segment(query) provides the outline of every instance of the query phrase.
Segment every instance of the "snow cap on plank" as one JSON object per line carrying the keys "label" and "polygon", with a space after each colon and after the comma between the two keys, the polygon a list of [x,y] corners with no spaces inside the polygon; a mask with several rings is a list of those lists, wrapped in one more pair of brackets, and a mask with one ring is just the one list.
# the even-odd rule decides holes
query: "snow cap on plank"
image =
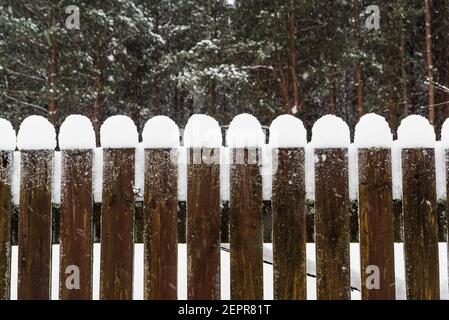
{"label": "snow cap on plank", "polygon": [[270,130],[270,134],[269,143],[271,147],[276,148],[294,148],[305,147],[307,143],[307,135],[306,130],[301,120],[289,114],[285,114],[278,117],[271,123]]}
{"label": "snow cap on plank", "polygon": [[32,115],[28,117],[21,123],[17,137],[17,145],[20,150],[51,150],[55,149],[56,145],[56,134],[54,126],[45,118],[41,116]]}
{"label": "snow cap on plank", "polygon": [[326,115],[316,121],[312,129],[312,144],[314,148],[347,148],[350,143],[350,133],[348,125],[340,118],[334,115]]}
{"label": "snow cap on plank", "polygon": [[163,149],[177,148],[180,144],[179,140],[180,134],[179,129],[176,123],[167,116],[157,116],[148,120],[146,123],[142,134],[143,138],[143,144],[144,148]]}
{"label": "snow cap on plank", "polygon": [[445,149],[449,149],[449,118],[444,121],[441,131],[441,140],[442,144]]}
{"label": "snow cap on plank", "polygon": [[434,128],[427,119],[419,115],[412,115],[405,118],[401,123],[398,129],[398,139],[399,145],[402,149],[407,148],[435,148],[436,137],[435,133]]}
{"label": "snow cap on plank", "polygon": [[218,122],[213,118],[209,116],[201,114],[197,114],[191,116],[185,128],[184,133],[184,146],[188,148],[218,148],[222,146],[222,138],[221,129]]}
{"label": "snow cap on plank", "polygon": [[60,128],[59,137],[59,145],[61,150],[68,150],[81,149],[79,150],[94,149],[96,146],[95,133],[91,122],[86,116],[80,115],[70,115],[65,119]]}
{"label": "snow cap on plank", "polygon": [[0,150],[7,151],[11,151],[15,150],[16,146],[16,133],[12,126],[12,125],[8,120],[1,118],[0,119]]}
{"label": "snow cap on plank", "polygon": [[355,135],[354,142],[357,148],[390,148],[393,142],[393,138],[390,127],[385,118],[379,115],[372,113],[365,115],[361,117],[355,128]]}
{"label": "snow cap on plank", "polygon": [[265,135],[262,129],[260,122],[253,116],[249,114],[240,114],[235,117],[231,122],[228,129],[226,136],[226,140],[228,147],[233,148],[257,148],[262,146],[265,142]]}
{"label": "snow cap on plank", "polygon": [[126,116],[121,115],[117,115],[108,118],[101,127],[100,134],[101,146],[104,148],[135,148],[138,143],[138,133],[137,128],[133,120]]}

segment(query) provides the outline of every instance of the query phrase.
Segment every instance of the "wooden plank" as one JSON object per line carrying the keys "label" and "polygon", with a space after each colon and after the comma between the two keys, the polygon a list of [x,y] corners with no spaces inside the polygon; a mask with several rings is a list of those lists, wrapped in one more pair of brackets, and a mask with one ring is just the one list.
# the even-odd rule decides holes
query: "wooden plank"
{"label": "wooden plank", "polygon": [[394,223],[394,235],[395,241],[396,243],[403,242],[403,227],[402,204],[402,200],[394,199],[396,200],[393,200]]}
{"label": "wooden plank", "polygon": [[178,201],[178,231],[177,229],[178,235],[178,244],[185,244],[186,242],[186,216],[187,208],[186,201]]}
{"label": "wooden plank", "polygon": [[134,225],[134,192],[133,188],[135,173],[135,148],[128,149],[104,149],[103,199],[101,215],[101,262],[100,285],[100,299],[109,300],[131,300],[133,296],[133,269],[134,247],[133,229]]}
{"label": "wooden plank", "polygon": [[317,300],[337,300],[350,299],[350,271],[349,248],[350,241],[349,218],[348,164],[348,149],[315,149],[315,217],[317,288]]}
{"label": "wooden plank", "polygon": [[[92,299],[92,270],[93,248],[93,207],[92,184],[92,172],[93,150],[62,150],[62,162],[60,224],[60,299],[65,300],[73,299],[78,300],[88,300]],[[78,276],[78,280],[73,278]]]}
{"label": "wooden plank", "polygon": [[263,299],[263,211],[262,180],[258,160],[260,156],[260,150],[250,149],[232,149],[231,181],[230,218],[230,253],[231,275],[231,299],[236,300],[259,300]]}
{"label": "wooden plank", "polygon": [[52,196],[51,187],[54,156],[54,150],[36,150],[28,151],[22,150],[21,155],[20,202],[19,217],[18,289],[18,299],[23,300],[50,300],[51,278],[51,252],[52,212]]}
{"label": "wooden plank", "polygon": [[425,148],[427,149],[402,149],[403,198],[404,240],[404,248],[406,277],[407,299],[412,300],[440,299],[439,277],[438,222],[436,204],[435,149]]}
{"label": "wooden plank", "polygon": [[0,151],[0,300],[6,300],[10,299],[11,260],[12,218],[13,210],[12,205],[11,186],[13,155],[12,151]]}
{"label": "wooden plank", "polygon": [[[220,149],[188,149],[188,153],[190,160],[188,165],[187,224],[187,230],[188,288],[188,299],[193,300],[216,300],[220,299],[220,189],[220,170],[219,165],[220,153]],[[206,158],[210,160],[206,164],[204,160]]]}
{"label": "wooden plank", "polygon": [[273,156],[278,158],[277,170],[273,179],[272,207],[273,215],[273,262],[274,284],[274,299],[279,300],[307,300],[306,242],[306,218],[305,195],[305,173],[304,169],[305,153],[304,148],[295,148],[293,149],[283,149],[273,150]]}
{"label": "wooden plank", "polygon": [[229,201],[222,201],[221,204],[221,243],[227,243],[227,245],[230,241],[229,221],[230,219],[229,214],[230,216],[229,207]]}
{"label": "wooden plank", "polygon": [[[392,194],[392,182],[391,149],[359,149],[359,197],[360,239],[362,299],[367,300],[395,300],[394,242],[394,218]],[[371,277],[378,277],[378,282]]]}
{"label": "wooden plank", "polygon": [[149,149],[145,151],[145,184],[144,207],[144,291],[145,299],[157,300],[177,300],[177,251],[178,247],[177,228],[177,166],[175,153],[168,149]]}
{"label": "wooden plank", "polygon": [[273,241],[273,221],[272,206],[272,202],[268,200],[264,201],[263,202],[263,242],[266,243],[272,243]]}

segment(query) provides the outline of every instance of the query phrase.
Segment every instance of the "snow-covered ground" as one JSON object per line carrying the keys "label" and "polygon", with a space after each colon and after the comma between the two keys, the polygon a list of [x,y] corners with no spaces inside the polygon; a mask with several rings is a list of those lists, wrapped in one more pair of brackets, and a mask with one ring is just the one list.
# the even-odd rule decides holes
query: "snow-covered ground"
{"label": "snow-covered ground", "polygon": [[[134,280],[134,299],[139,300],[143,299],[143,271],[144,267],[143,256],[143,244],[135,244],[135,251]],[[396,297],[401,300],[405,298],[405,280],[403,250],[403,244],[395,244]],[[186,299],[187,295],[187,266],[186,245],[180,243],[178,253],[178,299]],[[439,248],[440,290],[442,299],[449,300],[447,264],[447,247],[445,243],[440,243]],[[229,253],[222,249],[221,254],[221,292],[223,301],[230,299],[230,262]],[[351,286],[355,288],[360,288],[360,265],[359,244],[351,244]],[[59,267],[59,245],[53,245],[52,276],[52,299],[58,299]],[[93,293],[94,299],[99,299],[100,251],[100,245],[95,243],[94,248],[93,277]],[[273,299],[273,269],[270,264],[264,263],[264,297],[267,301]],[[14,246],[12,252],[11,299],[17,299],[17,247]],[[307,273],[315,275],[315,248],[314,244],[307,244]],[[309,276],[307,283],[307,292],[309,300],[316,300],[316,281],[314,277]],[[264,244],[264,260],[272,261],[272,249],[271,244]],[[361,299],[360,291],[352,290],[352,299],[357,300]]]}

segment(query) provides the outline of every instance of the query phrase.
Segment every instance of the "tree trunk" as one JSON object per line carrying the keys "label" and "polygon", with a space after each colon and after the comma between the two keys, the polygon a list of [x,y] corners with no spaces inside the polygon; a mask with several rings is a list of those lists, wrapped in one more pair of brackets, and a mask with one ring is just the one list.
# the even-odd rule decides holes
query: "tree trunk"
{"label": "tree trunk", "polygon": [[292,0],[289,1],[290,9],[290,26],[289,35],[290,47],[290,51],[291,67],[290,65],[291,73],[291,77],[293,92],[293,109],[294,107],[293,113],[297,113],[301,111],[301,107],[300,90],[299,81],[297,75],[297,48],[296,44],[297,38],[297,24],[296,20],[297,18],[294,5]]}
{"label": "tree trunk", "polygon": [[[55,36],[52,33],[51,37],[50,56],[50,84],[49,82],[51,92],[50,93],[50,99],[48,111],[49,111],[48,118],[54,125],[57,121],[57,111],[56,90],[58,71],[58,44]],[[51,5],[51,28],[56,29],[58,24],[59,14],[58,5],[59,7],[59,0],[52,0]],[[57,30],[53,30],[54,33]]]}
{"label": "tree trunk", "polygon": [[[151,110],[153,115],[158,115],[160,111],[159,110],[159,79],[157,73],[153,73],[153,78],[151,84]],[[160,4],[159,0],[155,5],[154,28],[153,32],[158,35],[159,29]],[[157,46],[154,51],[154,59],[156,67],[160,61],[160,54]]]}
{"label": "tree trunk", "polygon": [[337,91],[336,84],[336,80],[334,75],[332,75],[330,81],[329,99],[328,112],[330,114],[336,114],[336,99]]}
{"label": "tree trunk", "polygon": [[[359,119],[363,116],[364,112],[364,105],[363,88],[362,71],[360,62],[358,61],[355,68],[355,77],[357,93],[357,118]],[[356,45],[358,51],[360,51],[362,43],[361,34],[360,8],[360,0],[354,0],[354,7],[355,23]]]}
{"label": "tree trunk", "polygon": [[404,1],[401,1],[400,27],[401,37],[400,53],[401,61],[401,65],[402,87],[402,103],[403,105],[402,112],[404,119],[408,115],[409,111],[408,92],[408,83],[406,67],[407,62],[405,53],[406,49],[404,23],[404,7],[405,9]]}
{"label": "tree trunk", "polygon": [[275,79],[276,79],[279,85],[282,97],[284,101],[284,105],[285,111],[288,115],[292,113],[292,106],[290,100],[289,92],[285,76],[283,73],[282,69],[282,65],[279,65],[279,72],[273,71]]}
{"label": "tree trunk", "polygon": [[157,77],[155,74],[151,87],[151,107],[152,113],[153,115],[157,115],[159,112],[159,82]]}
{"label": "tree trunk", "polygon": [[96,37],[96,65],[95,88],[95,96],[92,115],[92,121],[96,136],[97,147],[100,146],[100,138],[101,116],[101,93],[103,85],[103,62],[102,45],[102,41],[100,32],[97,32]]}
{"label": "tree trunk", "polygon": [[206,95],[206,106],[208,114],[212,116],[215,114],[216,110],[216,85],[214,84],[209,87],[209,88]]}
{"label": "tree trunk", "polygon": [[435,124],[435,98],[433,78],[433,69],[432,46],[432,38],[431,23],[430,4],[430,0],[424,0],[425,23],[426,43],[426,55],[428,74],[427,78],[429,84],[428,87],[428,106],[429,110],[428,114],[430,124]]}

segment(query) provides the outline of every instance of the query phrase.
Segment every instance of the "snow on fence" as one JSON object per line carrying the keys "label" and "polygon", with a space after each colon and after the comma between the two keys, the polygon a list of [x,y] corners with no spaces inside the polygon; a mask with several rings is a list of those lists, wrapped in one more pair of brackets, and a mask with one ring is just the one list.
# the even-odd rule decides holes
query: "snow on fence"
{"label": "snow on fence", "polygon": [[[361,290],[363,299],[394,299],[398,291],[395,287],[396,272],[394,243],[398,217],[403,223],[406,287],[407,299],[440,299],[439,233],[437,199],[446,198],[446,157],[449,147],[449,121],[443,126],[442,141],[436,142],[433,127],[423,117],[411,116],[403,120],[398,132],[398,140],[394,142],[387,123],[382,117],[372,114],[364,116],[356,127],[354,143],[350,143],[350,130],[342,119],[329,115],[318,120],[312,129],[312,141],[307,144],[306,131],[300,120],[288,115],[281,116],[271,123],[269,144],[265,144],[265,135],[257,119],[247,113],[236,117],[229,126],[224,147],[220,126],[213,118],[203,115],[192,115],[184,131],[184,145],[180,147],[180,130],[173,121],[163,116],[154,117],[146,123],[140,144],[137,128],[125,115],[108,118],[101,128],[101,148],[95,148],[95,135],[89,119],[73,114],[62,123],[58,139],[60,151],[55,151],[56,135],[54,127],[44,118],[35,115],[24,120],[17,136],[8,120],[0,120],[0,299],[10,299],[12,254],[13,210],[18,207],[18,251],[17,298],[22,299],[49,299],[51,289],[53,204],[59,205],[59,298],[64,299],[93,299],[94,203],[101,203],[101,240],[99,294],[100,299],[132,299],[135,241],[135,202],[143,202],[142,215],[144,255],[143,296],[147,299],[178,299],[178,244],[184,233],[187,246],[187,299],[217,299],[221,297],[221,247],[223,242],[230,243],[230,298],[235,299],[264,299],[264,239],[273,237],[273,294],[275,299],[307,299],[307,227],[309,223],[305,202],[313,199],[315,212],[316,294],[317,299],[351,299],[350,225],[350,203],[358,200]],[[264,213],[264,201],[271,201],[272,223]],[[179,202],[186,201],[186,218],[180,217],[178,211]],[[396,214],[394,199],[402,199],[402,213]]]}

